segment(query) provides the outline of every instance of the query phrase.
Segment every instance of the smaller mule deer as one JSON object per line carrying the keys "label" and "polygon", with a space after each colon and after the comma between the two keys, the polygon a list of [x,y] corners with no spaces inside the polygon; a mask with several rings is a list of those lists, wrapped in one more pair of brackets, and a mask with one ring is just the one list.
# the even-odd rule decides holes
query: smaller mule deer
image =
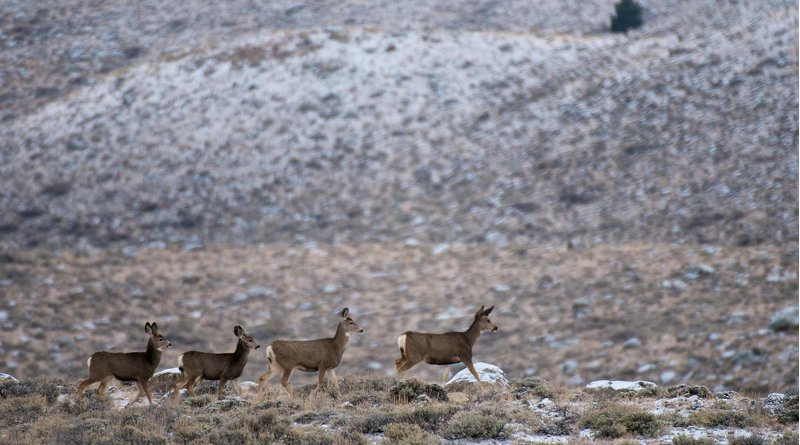
{"label": "smaller mule deer", "polygon": [[139,399],[142,395],[146,395],[150,404],[152,404],[152,394],[148,385],[149,380],[160,362],[163,349],[172,345],[165,337],[159,334],[157,324],[148,322],[145,326],[145,331],[149,336],[146,352],[132,352],[122,353],[101,351],[93,353],[87,362],[90,376],[79,384],[76,397],[80,397],[87,386],[96,382],[100,382],[98,393],[100,397],[104,396],[105,390],[112,377],[122,381],[135,381],[138,388],[138,394],[130,400],[130,404]]}
{"label": "smaller mule deer", "polygon": [[314,340],[298,341],[289,341],[279,340],[272,343],[266,350],[268,371],[259,377],[258,393],[262,394],[266,384],[276,371],[282,371],[281,383],[290,396],[294,394],[289,380],[294,370],[299,369],[306,372],[319,371],[317,392],[324,386],[325,375],[329,370],[334,386],[338,388],[338,381],[334,370],[339,364],[344,352],[350,333],[363,331],[349,315],[349,308],[344,308],[340,314],[341,318],[334,337]]}
{"label": "smaller mule deer", "polygon": [[237,380],[241,375],[247,363],[249,353],[251,349],[256,349],[260,347],[251,336],[247,335],[241,326],[236,325],[233,332],[239,340],[234,353],[213,353],[190,351],[181,354],[178,359],[180,369],[182,373],[181,378],[174,386],[174,398],[179,400],[179,389],[184,386],[190,396],[194,396],[194,386],[201,377],[207,380],[219,380],[216,398],[220,399],[227,381],[231,381],[238,395],[242,395],[241,388]]}
{"label": "smaller mule deer", "polygon": [[437,334],[407,331],[398,338],[398,345],[402,356],[395,361],[397,372],[401,374],[422,361],[435,365],[446,365],[463,362],[474,376],[478,382],[482,383],[472,363],[472,348],[478,337],[482,331],[497,331],[497,326],[492,323],[488,317],[494,306],[484,310],[484,305],[475,313],[473,322],[465,332],[449,332]]}

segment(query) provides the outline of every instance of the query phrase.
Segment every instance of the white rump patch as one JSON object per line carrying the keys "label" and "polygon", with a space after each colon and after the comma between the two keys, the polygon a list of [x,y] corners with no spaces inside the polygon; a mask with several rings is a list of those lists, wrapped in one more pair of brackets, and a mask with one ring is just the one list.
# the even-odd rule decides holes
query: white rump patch
{"label": "white rump patch", "polygon": [[181,354],[178,358],[178,360],[179,368],[183,368],[183,358],[184,354]]}
{"label": "white rump patch", "polygon": [[405,354],[406,334],[402,334],[402,335],[398,337],[398,341],[397,344],[401,351],[401,354],[405,355]]}
{"label": "white rump patch", "polygon": [[272,346],[268,346],[265,352],[267,359],[269,363],[275,363],[275,356],[273,351]]}
{"label": "white rump patch", "polygon": [[87,367],[90,368],[91,368],[91,363],[92,357],[90,357],[87,361]]}

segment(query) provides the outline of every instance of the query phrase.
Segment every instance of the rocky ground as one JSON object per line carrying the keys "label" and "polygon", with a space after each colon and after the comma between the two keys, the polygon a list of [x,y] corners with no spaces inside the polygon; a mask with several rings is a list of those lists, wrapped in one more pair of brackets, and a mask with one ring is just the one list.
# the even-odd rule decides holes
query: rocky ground
{"label": "rocky ground", "polygon": [[[339,370],[340,376],[373,373],[393,376],[397,336],[409,329],[432,332],[465,329],[479,305],[497,305],[492,317],[500,330],[480,336],[474,350],[477,359],[501,365],[511,377],[538,376],[559,383],[581,384],[604,378],[648,379],[663,384],[689,383],[758,393],[797,390],[798,358],[796,290],[797,259],[795,249],[660,245],[597,246],[583,251],[569,250],[562,245],[536,248],[526,245],[498,249],[484,245],[407,243],[385,244],[278,246],[193,250],[151,248],[70,252],[28,251],[4,256],[1,289],[5,296],[0,311],[5,371],[27,379],[43,375],[76,379],[86,374],[85,360],[94,350],[143,350],[147,339],[143,324],[155,320],[174,345],[164,353],[162,367],[175,367],[179,353],[193,349],[223,351],[234,349],[233,325],[241,324],[263,345],[280,338],[315,338],[334,335],[338,309],[346,305],[365,332],[352,338]],[[244,376],[252,381],[265,369],[266,359],[259,349],[253,355]],[[409,372],[434,382],[440,381],[442,369],[422,364]],[[788,308],[784,321],[772,324],[774,315]]]}
{"label": "rocky ground", "polygon": [[[589,442],[694,445],[723,444],[797,444],[797,396],[775,393],[763,398],[753,398],[732,392],[713,393],[704,386],[659,387],[648,382],[614,382],[617,389],[564,387],[535,378],[511,380],[499,378],[482,391],[468,384],[442,386],[392,378],[343,378],[339,387],[312,394],[313,384],[298,387],[298,396],[290,398],[280,389],[270,387],[262,398],[249,389],[256,385],[245,381],[243,397],[228,395],[218,402],[210,397],[215,385],[202,383],[197,396],[174,399],[167,392],[175,375],[167,373],[156,376],[151,383],[157,395],[154,407],[139,401],[126,403],[136,388],[114,385],[102,400],[92,392],[77,400],[73,396],[75,385],[49,379],[0,383],[0,443],[107,443],[203,443],[226,444],[255,443],[322,444],[456,444],[585,443]],[[497,378],[503,371],[488,365],[480,369],[493,369]]]}

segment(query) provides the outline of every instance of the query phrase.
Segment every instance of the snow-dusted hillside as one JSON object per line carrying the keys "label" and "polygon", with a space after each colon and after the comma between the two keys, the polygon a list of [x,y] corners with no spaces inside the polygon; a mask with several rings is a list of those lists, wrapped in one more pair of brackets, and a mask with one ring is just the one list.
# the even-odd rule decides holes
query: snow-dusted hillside
{"label": "snow-dusted hillside", "polygon": [[741,24],[743,12],[728,12],[730,27],[686,29],[641,32],[629,36],[561,34],[541,31],[392,30],[337,26],[305,30],[261,31],[225,40],[205,41],[116,70],[0,127],[3,143],[0,171],[8,186],[0,194],[0,242],[6,245],[60,245],[81,240],[92,243],[240,242],[301,239],[342,240],[426,238],[435,241],[569,240],[580,243],[622,239],[752,244],[797,238],[797,8],[792,4],[785,15],[760,13],[764,21],[756,27]]}

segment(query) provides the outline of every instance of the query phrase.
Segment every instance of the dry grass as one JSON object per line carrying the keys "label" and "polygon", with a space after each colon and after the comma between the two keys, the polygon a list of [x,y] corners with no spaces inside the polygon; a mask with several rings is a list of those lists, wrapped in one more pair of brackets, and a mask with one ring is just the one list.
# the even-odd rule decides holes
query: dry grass
{"label": "dry grass", "polygon": [[[0,384],[0,445],[16,443],[45,443],[236,444],[240,443],[343,444],[389,443],[429,445],[444,440],[514,442],[516,430],[543,436],[557,436],[580,444],[579,431],[588,428],[597,439],[619,443],[623,440],[652,440],[671,426],[668,416],[655,416],[645,411],[653,400],[646,397],[608,401],[605,396],[578,388],[565,388],[540,380],[527,379],[490,395],[477,392],[464,401],[403,402],[391,392],[392,388],[413,387],[424,391],[426,384],[382,377],[343,379],[338,391],[287,398],[271,398],[261,401],[226,398],[216,402],[208,393],[176,402],[168,398],[153,406],[138,404],[119,409],[112,397],[101,400],[92,392],[78,401],[73,400],[74,387],[45,379]],[[770,431],[782,431],[784,427],[777,420],[750,408],[754,401],[744,398],[724,402],[708,400],[708,407],[689,417],[692,425],[744,427],[755,440]],[[538,392],[563,400],[543,410],[533,408],[546,400]],[[676,438],[676,443],[691,443],[688,438]],[[518,392],[520,388],[531,388],[527,393]],[[783,437],[792,438],[790,430]]]}

